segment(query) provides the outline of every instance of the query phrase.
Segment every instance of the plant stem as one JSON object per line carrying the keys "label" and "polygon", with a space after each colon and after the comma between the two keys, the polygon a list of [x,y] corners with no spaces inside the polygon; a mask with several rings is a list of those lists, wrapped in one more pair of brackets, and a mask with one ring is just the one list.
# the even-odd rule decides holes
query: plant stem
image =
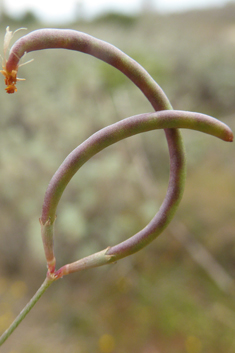
{"label": "plant stem", "polygon": [[6,331],[4,332],[0,338],[0,347],[14,331],[25,317],[30,311],[33,307],[38,301],[50,285],[54,282],[55,278],[49,277],[47,276],[41,286],[35,294],[16,318]]}

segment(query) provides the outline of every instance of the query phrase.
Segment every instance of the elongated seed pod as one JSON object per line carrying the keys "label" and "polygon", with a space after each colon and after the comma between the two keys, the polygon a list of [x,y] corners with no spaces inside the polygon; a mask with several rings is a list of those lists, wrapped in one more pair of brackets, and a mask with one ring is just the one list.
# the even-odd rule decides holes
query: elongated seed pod
{"label": "elongated seed pod", "polygon": [[[141,133],[157,129],[174,128],[187,128],[203,132],[214,136],[226,141],[233,141],[233,134],[229,127],[215,118],[203,114],[183,111],[169,110],[157,112],[141,114],[124,119],[116,123],[106,127],[95,133],[70,153],[58,169],[52,178],[47,189],[44,202],[44,207],[49,207],[51,218],[55,217],[57,206],[64,190],[74,175],[81,167],[85,163],[93,156],[107,147],[125,138]],[[141,249],[159,235],[170,221],[174,210],[168,200],[165,199],[159,211],[149,224],[141,231],[122,243],[110,248],[105,255],[116,255],[110,259],[110,261],[114,261],[120,258],[131,254]]]}

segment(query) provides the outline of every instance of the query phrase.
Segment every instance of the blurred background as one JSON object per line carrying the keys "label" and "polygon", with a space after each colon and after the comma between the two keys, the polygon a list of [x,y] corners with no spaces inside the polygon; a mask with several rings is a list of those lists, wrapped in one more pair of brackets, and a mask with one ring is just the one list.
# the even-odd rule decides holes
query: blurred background
{"label": "blurred background", "polygon": [[[188,161],[185,193],[174,220],[159,238],[142,251],[115,264],[68,276],[53,284],[1,349],[2,353],[48,353],[54,350],[58,353],[183,353],[233,353],[235,349],[235,292],[234,287],[235,255],[235,182],[234,145],[195,131],[183,130],[183,134]],[[100,61],[80,53],[62,50],[48,50],[27,54],[25,61],[35,58],[33,62],[20,68],[19,73],[27,81],[18,83],[18,93],[8,96],[4,90],[4,79],[0,81],[0,104],[1,108],[0,131],[0,184],[0,331],[4,331],[45,279],[46,267],[38,221],[46,188],[52,176],[67,155],[90,135],[105,126],[128,116],[152,111],[152,107],[138,89],[119,72]],[[234,113],[235,109],[235,2],[215,1],[192,2],[152,1],[148,0],[112,3],[85,1],[66,1],[66,5],[55,1],[12,1],[1,1],[0,40],[3,44],[6,25],[13,31],[24,26],[27,30],[16,34],[13,41],[31,30],[46,27],[70,28],[85,32],[115,45],[139,62],[163,88],[175,109],[197,111],[211,115],[223,121],[235,131]],[[166,193],[169,173],[168,151],[163,131],[156,131],[133,137],[106,149],[83,166],[70,183],[61,200],[57,213],[55,247],[58,267],[122,241],[144,227],[157,212]]]}

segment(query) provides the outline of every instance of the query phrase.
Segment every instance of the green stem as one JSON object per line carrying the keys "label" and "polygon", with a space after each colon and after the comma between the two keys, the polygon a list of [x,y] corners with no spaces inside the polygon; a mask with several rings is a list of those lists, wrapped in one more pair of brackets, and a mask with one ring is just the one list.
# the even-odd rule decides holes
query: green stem
{"label": "green stem", "polygon": [[2,335],[0,338],[0,346],[3,344],[14,331],[25,317],[30,311],[38,301],[50,285],[54,282],[55,278],[49,277],[47,276],[46,278],[39,289],[20,313],[9,327]]}

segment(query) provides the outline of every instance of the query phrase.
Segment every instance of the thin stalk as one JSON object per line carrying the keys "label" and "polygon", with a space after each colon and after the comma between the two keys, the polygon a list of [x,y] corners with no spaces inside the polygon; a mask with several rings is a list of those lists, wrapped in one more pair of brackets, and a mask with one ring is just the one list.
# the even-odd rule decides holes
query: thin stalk
{"label": "thin stalk", "polygon": [[25,317],[31,310],[41,297],[51,284],[54,282],[55,278],[49,277],[47,276],[41,286],[35,294],[20,313],[9,327],[2,335],[0,338],[0,347],[14,331],[22,321]]}

